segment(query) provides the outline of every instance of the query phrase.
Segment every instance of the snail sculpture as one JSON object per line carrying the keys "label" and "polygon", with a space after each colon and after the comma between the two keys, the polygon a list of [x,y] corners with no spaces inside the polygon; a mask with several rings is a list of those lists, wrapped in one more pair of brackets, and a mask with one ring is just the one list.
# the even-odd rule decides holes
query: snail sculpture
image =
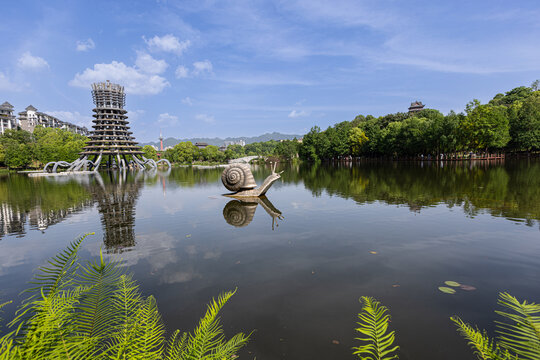
{"label": "snail sculpture", "polygon": [[235,192],[224,196],[237,197],[257,197],[262,196],[265,194],[275,181],[279,179],[282,172],[278,173],[275,172],[275,164],[272,168],[272,174],[267,177],[261,186],[257,188],[257,186],[249,166],[245,164],[235,164],[226,168],[221,175],[223,185],[229,190]]}

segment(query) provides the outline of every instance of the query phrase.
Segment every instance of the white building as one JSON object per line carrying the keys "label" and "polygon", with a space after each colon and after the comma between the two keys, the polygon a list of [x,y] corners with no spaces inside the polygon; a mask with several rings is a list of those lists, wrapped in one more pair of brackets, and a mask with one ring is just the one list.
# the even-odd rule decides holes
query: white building
{"label": "white building", "polygon": [[0,107],[0,134],[4,134],[5,130],[10,129],[17,129],[17,123],[15,115],[13,115],[14,111],[14,107],[10,103],[6,101]]}
{"label": "white building", "polygon": [[36,126],[41,126],[51,128],[56,128],[65,129],[74,133],[82,135],[87,136],[89,133],[88,129],[68,122],[62,121],[53,116],[37,111],[37,109],[30,104],[24,111],[19,113],[19,124],[22,130],[25,130],[29,132],[33,132]]}
{"label": "white building", "polygon": [[242,146],[242,147],[246,145],[245,141],[241,139],[242,140],[234,141],[226,141],[224,142],[224,146],[227,147],[231,145],[238,145]]}

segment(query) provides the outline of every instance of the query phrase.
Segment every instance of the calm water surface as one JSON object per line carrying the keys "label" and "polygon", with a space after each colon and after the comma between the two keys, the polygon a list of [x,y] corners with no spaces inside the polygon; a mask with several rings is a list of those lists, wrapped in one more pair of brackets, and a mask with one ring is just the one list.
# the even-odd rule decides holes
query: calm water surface
{"label": "calm water surface", "polygon": [[[540,303],[540,163],[532,161],[508,162],[504,164],[417,164],[395,163],[330,166],[283,167],[283,176],[259,203],[244,203],[221,196],[225,191],[220,181],[220,170],[175,169],[169,173],[102,173],[96,176],[35,179],[17,175],[0,177],[0,300],[16,299],[37,268],[81,233],[96,231],[84,244],[82,256],[87,258],[98,255],[100,247],[125,261],[147,295],[155,294],[168,329],[192,330],[210,298],[225,290],[239,289],[222,313],[226,333],[256,330],[241,359],[351,359],[351,348],[354,344],[356,315],[360,310],[359,297],[365,295],[376,297],[390,308],[402,359],[475,359],[448,319],[454,314],[492,332],[498,292],[504,291]],[[478,288],[474,291],[459,291],[454,295],[443,294],[436,289],[449,279]],[[261,166],[252,170],[259,185],[271,171]],[[11,318],[15,306],[9,306],[3,318]]]}

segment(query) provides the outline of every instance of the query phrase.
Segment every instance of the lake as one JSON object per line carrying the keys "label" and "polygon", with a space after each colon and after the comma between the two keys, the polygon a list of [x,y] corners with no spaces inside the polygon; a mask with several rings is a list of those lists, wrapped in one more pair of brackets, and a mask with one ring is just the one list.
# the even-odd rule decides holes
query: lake
{"label": "lake", "polygon": [[[259,202],[244,203],[221,195],[227,192],[220,180],[221,169],[176,168],[171,171],[130,173],[108,172],[88,176],[36,178],[11,174],[0,177],[0,299],[16,301],[37,268],[82,233],[96,232],[83,243],[82,258],[96,257],[101,247],[108,257],[120,257],[133,273],[145,295],[154,294],[168,330],[193,330],[208,301],[224,290],[238,291],[221,312],[226,335],[254,330],[250,344],[240,354],[242,359],[353,359],[351,348],[359,344],[355,339],[356,314],[361,310],[360,296],[373,296],[390,308],[401,359],[475,359],[448,317],[456,315],[493,333],[498,292],[506,291],[522,300],[540,301],[540,161],[509,161],[503,163],[377,162],[325,165],[281,166],[282,177]],[[477,290],[444,294],[437,289],[449,280],[472,286]],[[252,167],[258,185],[271,171],[269,167]],[[11,319],[15,306],[7,306],[3,318]]]}

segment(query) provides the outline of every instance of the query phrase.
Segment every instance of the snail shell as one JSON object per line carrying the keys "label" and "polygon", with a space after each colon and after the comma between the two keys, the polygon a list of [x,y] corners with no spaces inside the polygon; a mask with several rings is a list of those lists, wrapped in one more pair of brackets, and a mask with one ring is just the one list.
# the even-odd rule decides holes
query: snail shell
{"label": "snail shell", "polygon": [[223,210],[223,215],[227,223],[236,227],[243,227],[248,225],[252,220],[256,209],[258,204],[256,203],[245,203],[241,201],[237,200],[233,200],[228,202]]}
{"label": "snail shell", "polygon": [[257,186],[254,179],[251,171],[248,165],[242,164],[237,164],[230,166],[224,170],[221,176],[222,182],[227,189],[231,191],[236,191],[252,189]]}

